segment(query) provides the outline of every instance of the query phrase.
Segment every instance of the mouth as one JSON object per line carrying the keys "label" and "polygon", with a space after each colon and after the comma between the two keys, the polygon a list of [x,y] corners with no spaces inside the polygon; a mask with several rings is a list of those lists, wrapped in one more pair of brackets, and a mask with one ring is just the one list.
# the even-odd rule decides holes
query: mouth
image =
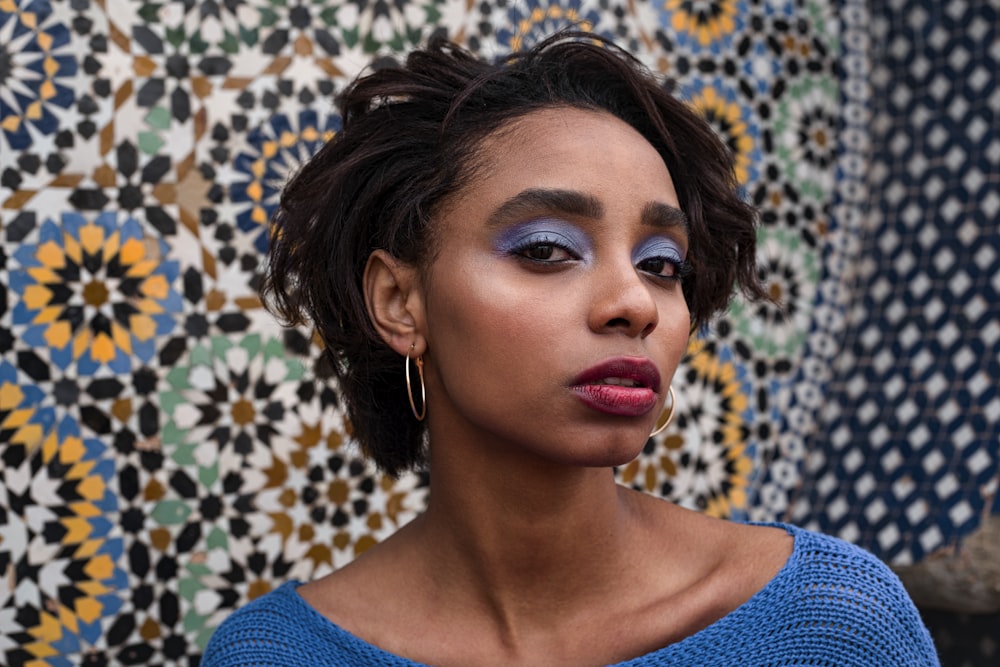
{"label": "mouth", "polygon": [[620,416],[642,416],[654,408],[658,400],[657,396],[660,386],[660,375],[655,365],[647,359],[630,357],[619,357],[605,361],[586,370],[573,381],[571,389],[586,406],[603,413]]}
{"label": "mouth", "polygon": [[573,386],[591,385],[604,386],[614,386],[630,388],[646,388],[658,393],[660,386],[660,375],[655,365],[649,359],[633,357],[616,357],[600,363],[587,369],[578,375],[572,382]]}
{"label": "mouth", "polygon": [[642,387],[646,385],[636,380],[618,377],[609,377],[592,384],[631,387]]}

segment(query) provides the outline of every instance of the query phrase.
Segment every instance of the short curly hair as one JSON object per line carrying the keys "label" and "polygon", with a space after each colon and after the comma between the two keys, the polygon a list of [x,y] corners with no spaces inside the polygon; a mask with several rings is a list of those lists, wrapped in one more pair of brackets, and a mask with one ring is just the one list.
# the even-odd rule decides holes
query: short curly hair
{"label": "short curly hair", "polygon": [[736,285],[751,299],[766,299],[755,270],[756,220],[755,210],[741,198],[728,150],[705,121],[678,99],[632,56],[597,35],[571,31],[553,36],[530,49],[489,64],[441,37],[408,55],[404,65],[384,66],[354,81],[338,98],[344,126],[287,184],[272,222],[268,265],[260,288],[264,303],[288,323],[311,322],[321,336],[338,380],[354,435],[365,453],[389,476],[419,466],[425,461],[424,426],[412,416],[406,392],[402,359],[379,337],[369,317],[361,284],[368,257],[378,248],[423,270],[434,255],[434,217],[460,190],[474,182],[478,153],[485,139],[514,120],[539,109],[567,107],[608,112],[632,126],[659,152],[668,168],[690,227],[688,258],[692,268],[682,287],[695,330],[727,306]]}

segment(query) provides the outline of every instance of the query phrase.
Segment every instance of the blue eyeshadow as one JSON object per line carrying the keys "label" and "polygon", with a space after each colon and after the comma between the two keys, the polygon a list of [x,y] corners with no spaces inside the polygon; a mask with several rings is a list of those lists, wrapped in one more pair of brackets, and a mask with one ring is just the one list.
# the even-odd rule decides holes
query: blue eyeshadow
{"label": "blue eyeshadow", "polygon": [[637,264],[642,261],[654,258],[661,258],[679,264],[684,261],[685,254],[679,243],[669,237],[663,236],[654,236],[645,240],[638,245],[633,253],[633,262]]}
{"label": "blue eyeshadow", "polygon": [[534,244],[551,244],[570,251],[582,259],[588,259],[591,254],[591,245],[589,236],[576,226],[566,221],[554,218],[539,218],[505,228],[496,237],[494,243],[496,252],[500,254],[515,253]]}

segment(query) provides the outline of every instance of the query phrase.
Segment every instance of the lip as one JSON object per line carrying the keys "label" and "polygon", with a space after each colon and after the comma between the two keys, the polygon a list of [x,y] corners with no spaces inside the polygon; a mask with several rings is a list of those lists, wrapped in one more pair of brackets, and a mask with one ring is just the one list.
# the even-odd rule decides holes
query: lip
{"label": "lip", "polygon": [[[616,357],[602,362],[585,370],[573,380],[571,388],[585,405],[602,413],[621,416],[640,416],[646,414],[655,407],[661,382],[659,371],[653,363],[646,358],[626,357]],[[603,384],[599,383],[606,378],[618,378],[635,381],[639,386],[635,387]]]}

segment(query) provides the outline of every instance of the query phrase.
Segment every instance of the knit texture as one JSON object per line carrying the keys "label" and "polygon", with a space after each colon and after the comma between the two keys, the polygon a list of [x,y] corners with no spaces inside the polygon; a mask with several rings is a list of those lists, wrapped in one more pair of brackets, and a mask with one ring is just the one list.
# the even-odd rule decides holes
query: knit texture
{"label": "knit texture", "polygon": [[[718,666],[791,667],[919,667],[940,665],[932,641],[915,608],[897,577],[873,555],[841,540],[784,524],[779,524],[794,537],[793,552],[783,569],[761,590],[740,607],[704,629],[680,641],[634,659],[618,663],[618,667]],[[299,582],[289,582],[233,613],[212,636],[201,663],[202,667],[413,667],[421,664],[383,651],[336,626],[309,606],[296,592]]]}

